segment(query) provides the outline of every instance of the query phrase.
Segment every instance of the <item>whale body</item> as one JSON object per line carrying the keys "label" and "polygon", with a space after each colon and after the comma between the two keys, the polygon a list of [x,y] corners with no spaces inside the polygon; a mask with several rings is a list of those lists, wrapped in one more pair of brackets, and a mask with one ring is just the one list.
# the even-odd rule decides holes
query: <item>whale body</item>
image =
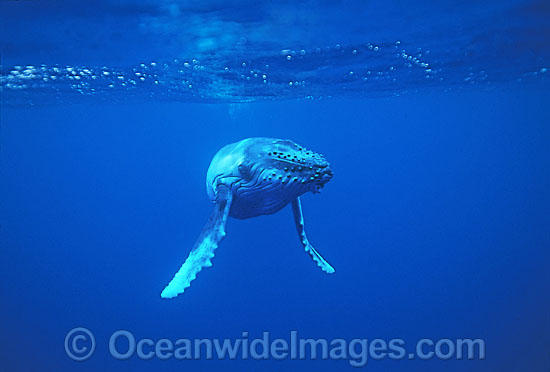
{"label": "whale body", "polygon": [[322,155],[307,149],[290,140],[259,137],[246,139],[225,146],[218,151],[212,160],[207,172],[206,185],[208,196],[215,205],[210,217],[200,234],[187,259],[160,295],[164,298],[171,298],[183,293],[202,268],[212,266],[211,260],[214,256],[214,252],[225,235],[225,227],[228,217],[243,219],[276,213],[288,204],[292,205],[294,219],[301,243],[305,250],[324,272],[333,273],[334,269],[313,247],[306,236],[300,196],[307,192],[318,193],[333,176],[329,164]]}

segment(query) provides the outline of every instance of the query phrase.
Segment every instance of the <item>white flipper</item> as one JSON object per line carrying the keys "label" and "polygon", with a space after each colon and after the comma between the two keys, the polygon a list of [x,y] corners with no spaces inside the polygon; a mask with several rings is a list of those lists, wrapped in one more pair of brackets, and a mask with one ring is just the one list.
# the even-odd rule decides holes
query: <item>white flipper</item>
{"label": "white flipper", "polygon": [[306,251],[322,270],[330,274],[335,272],[335,270],[314,248],[310,243],[306,236],[300,198],[299,197],[292,201],[292,207],[296,226],[300,239],[300,240]]}
{"label": "white flipper", "polygon": [[216,204],[208,221],[202,230],[200,235],[184,263],[174,277],[161,293],[161,298],[172,298],[184,292],[185,289],[190,286],[191,282],[203,268],[212,266],[211,260],[214,256],[214,251],[218,246],[219,242],[225,237],[225,227],[231,206],[232,199],[229,190],[221,185],[218,189]]}

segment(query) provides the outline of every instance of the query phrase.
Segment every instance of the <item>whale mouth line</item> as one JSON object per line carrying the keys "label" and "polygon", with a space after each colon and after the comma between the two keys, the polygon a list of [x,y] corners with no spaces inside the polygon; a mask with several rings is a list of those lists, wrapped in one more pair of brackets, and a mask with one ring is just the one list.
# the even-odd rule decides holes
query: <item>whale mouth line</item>
{"label": "whale mouth line", "polygon": [[308,167],[310,166],[306,164],[308,163],[302,163],[295,161],[294,161],[290,159],[277,159],[278,161],[283,163],[295,165],[296,166]]}
{"label": "whale mouth line", "polygon": [[277,159],[277,161],[287,164],[312,169],[318,168],[323,169],[327,168],[329,165],[328,163],[324,164],[325,163],[316,163],[310,162],[312,163],[304,162],[297,162],[293,160],[289,159],[285,159],[284,158],[280,159]]}

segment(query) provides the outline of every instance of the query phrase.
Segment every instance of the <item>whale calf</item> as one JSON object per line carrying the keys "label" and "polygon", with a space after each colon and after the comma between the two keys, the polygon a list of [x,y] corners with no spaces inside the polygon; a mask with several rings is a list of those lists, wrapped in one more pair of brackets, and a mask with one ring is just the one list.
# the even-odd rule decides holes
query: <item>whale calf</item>
{"label": "whale calf", "polygon": [[214,251],[226,234],[224,229],[229,216],[238,219],[244,219],[276,213],[288,204],[292,205],[293,215],[300,241],[305,250],[324,272],[333,273],[334,269],[315,249],[310,243],[305,232],[300,196],[307,192],[318,193],[333,175],[328,163],[322,155],[309,150],[290,140],[262,138],[248,138],[225,146],[218,151],[212,160],[207,172],[206,183],[208,196],[214,204],[213,210],[188,257],[170,282],[161,293],[162,298],[172,298],[184,292],[202,268],[212,266],[211,260],[214,256]]}

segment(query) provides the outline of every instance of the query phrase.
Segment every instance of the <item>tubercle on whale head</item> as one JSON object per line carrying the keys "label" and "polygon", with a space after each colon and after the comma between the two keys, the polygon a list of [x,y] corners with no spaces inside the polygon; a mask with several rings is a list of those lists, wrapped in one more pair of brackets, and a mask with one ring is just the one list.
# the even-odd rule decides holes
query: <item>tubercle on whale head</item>
{"label": "tubercle on whale head", "polygon": [[333,177],[333,173],[328,162],[323,155],[307,149],[289,140],[272,140],[270,146],[266,146],[261,153],[264,162],[264,166],[273,169],[273,172],[267,176],[267,180],[279,179],[282,183],[289,182],[287,183],[295,182],[305,186],[304,188],[317,194],[329,180]]}

